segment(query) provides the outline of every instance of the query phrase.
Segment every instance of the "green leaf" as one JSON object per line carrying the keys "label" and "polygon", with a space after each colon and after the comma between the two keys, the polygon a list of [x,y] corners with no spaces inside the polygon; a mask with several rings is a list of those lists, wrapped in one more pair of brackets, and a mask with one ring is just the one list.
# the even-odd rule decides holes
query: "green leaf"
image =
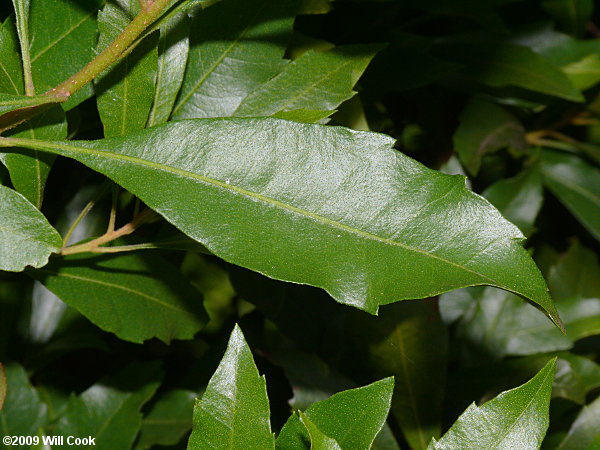
{"label": "green leaf", "polygon": [[160,37],[158,43],[158,65],[153,103],[150,112],[147,125],[152,126],[164,123],[169,119],[182,84],[189,50],[189,43],[190,19],[184,14],[179,14],[160,27]]}
{"label": "green leaf", "polygon": [[[90,436],[95,438],[95,448],[101,450],[122,449],[131,448],[142,423],[141,407],[152,397],[159,385],[162,371],[157,363],[135,363],[115,374],[104,378],[84,391],[80,395],[71,397],[66,408],[54,430],[54,436],[68,436],[85,437]],[[55,449],[67,449],[71,448],[64,439],[64,445],[51,446]]]}
{"label": "green leaf", "polygon": [[479,407],[474,404],[470,405],[457,420],[446,434],[437,442],[434,438],[429,446],[430,449],[459,448],[539,448],[547,430],[549,421],[549,404],[556,363],[555,359],[547,364],[533,379],[523,385],[503,393]]}
{"label": "green leaf", "polygon": [[594,9],[594,0],[543,0],[541,3],[542,8],[552,17],[555,19],[558,24],[568,32],[577,36],[581,36],[585,31],[587,23],[590,19]]}
{"label": "green leaf", "polygon": [[277,118],[299,122],[306,123],[324,123],[323,121],[336,112],[335,110],[325,111],[318,110],[296,109],[298,110],[286,111],[280,111],[272,115],[272,117]]}
{"label": "green leaf", "polygon": [[[57,85],[81,69],[95,57],[94,49],[97,39],[96,15],[100,0],[79,0],[75,3],[71,0],[58,0],[50,2],[38,0],[31,2],[30,17],[30,48],[33,79],[37,92],[44,92]],[[92,85],[88,84],[72,96],[63,106],[67,111],[93,95]]]}
{"label": "green leaf", "polygon": [[[44,196],[44,187],[52,165],[56,156],[34,150],[23,149],[16,153],[0,154],[0,159],[9,171],[13,187],[39,209],[41,208]],[[17,137],[48,140],[57,139],[63,139],[67,137],[67,124],[65,115],[61,107],[57,105],[38,115],[8,133],[12,137]]]}
{"label": "green leaf", "polygon": [[576,156],[545,150],[542,154],[542,171],[545,184],[596,239],[600,240],[600,170]]}
{"label": "green leaf", "polygon": [[28,96],[8,94],[0,93],[0,115],[23,108],[31,107],[51,103],[56,103],[56,99],[44,95],[28,97]]}
{"label": "green leaf", "polygon": [[[292,416],[285,425],[277,439],[277,448],[283,449],[292,448],[298,448],[299,444],[308,440],[307,431],[299,425],[300,421],[307,425],[302,419],[303,416],[307,417],[321,433],[337,442],[341,448],[346,449],[371,448],[373,441],[384,425],[390,406],[395,381],[390,377],[360,388],[350,389],[333,395],[327,399],[313,404],[304,412],[299,421],[297,416]],[[312,433],[309,439],[313,439]]]}
{"label": "green leaf", "polygon": [[562,71],[540,55],[523,46],[506,43],[481,40],[473,42],[461,41],[457,43],[438,45],[436,51],[465,65],[464,74],[469,78],[481,83],[494,87],[514,86],[576,102],[582,102],[584,99],[580,91],[576,88]]}
{"label": "green leaf", "polygon": [[202,304],[202,295],[190,285],[180,272],[159,256],[146,253],[132,253],[130,254],[106,255],[93,257],[83,254],[78,254],[54,260],[47,266],[30,274],[44,283],[46,287],[66,303],[75,308],[103,330],[113,332],[122,339],[140,343],[154,336],[167,343],[174,339],[191,339],[207,320]]}
{"label": "green leaf", "polygon": [[[7,393],[3,408],[0,412],[0,435],[4,436],[32,436],[37,434],[39,428],[43,425],[46,420],[47,408],[40,399],[38,392],[32,387],[25,371],[20,365],[14,364],[10,364],[5,367],[6,373]],[[16,445],[14,446],[5,446],[5,448],[16,449],[25,449],[31,447],[23,445]]]}
{"label": "green leaf", "polygon": [[303,0],[298,14],[325,14],[332,10],[331,0]]}
{"label": "green leaf", "polygon": [[543,203],[543,198],[542,179],[539,167],[536,165],[525,170],[515,177],[500,180],[489,187],[482,194],[486,199],[502,212],[505,217],[514,224],[518,226],[527,237],[532,234],[534,230],[534,223]]}
{"label": "green leaf", "polygon": [[128,136],[97,141],[55,142],[4,139],[0,141],[69,156],[108,176],[141,199],[186,234],[204,244],[213,253],[229,261],[276,278],[325,288],[336,300],[375,313],[381,304],[434,295],[463,286],[489,284],[509,290],[532,300],[559,322],[541,274],[521,244],[522,234],[482,198],[466,189],[463,177],[449,176],[430,170],[390,148],[394,141],[387,136],[335,127],[303,124],[266,118],[177,121]]}
{"label": "green leaf", "polygon": [[568,433],[556,448],[558,450],[576,450],[585,448],[590,449],[596,449],[600,441],[600,396],[588,405],[583,408],[571,426]]}
{"label": "green leaf", "polygon": [[310,446],[311,450],[340,450],[342,449],[335,439],[333,439],[327,436],[322,432],[319,429],[303,412],[299,412],[300,420],[305,427],[310,437],[311,446]]}
{"label": "green leaf", "polygon": [[304,449],[309,449],[311,442],[310,436],[307,429],[303,424],[298,413],[294,412],[284,425],[276,439],[276,449],[279,450]]}
{"label": "green leaf", "polygon": [[236,110],[233,115],[242,117],[261,116],[269,116],[281,111],[290,111],[298,109],[319,110],[333,110],[346,100],[352,97],[355,93],[352,89],[375,54],[382,47],[375,45],[351,45],[338,47],[322,52],[310,50],[288,64],[281,73],[251,92],[242,102]]}
{"label": "green leaf", "polygon": [[192,427],[192,415],[196,394],[192,391],[180,389],[172,389],[161,395],[148,413],[143,419],[139,438],[135,448],[138,449],[147,449],[154,445],[176,445],[181,439]]}
{"label": "green leaf", "polygon": [[[11,17],[2,24],[0,24],[0,92],[19,95],[24,92],[23,75],[23,71],[20,56],[18,52],[18,46],[16,32]],[[0,99],[3,97],[0,94]]]}
{"label": "green leaf", "polygon": [[0,186],[0,216],[2,220],[0,224],[0,270],[19,272],[23,270],[25,266],[40,267],[46,264],[51,253],[57,252],[62,245],[62,240],[59,234],[48,222],[41,212],[25,199],[22,195],[7,187]]}
{"label": "green leaf", "polygon": [[246,448],[267,449],[274,448],[274,438],[270,428],[269,405],[264,377],[259,375],[250,350],[239,327],[236,325],[231,335],[226,352],[219,366],[209,382],[201,400],[197,400],[194,408],[193,429],[188,445],[188,449],[218,448],[225,446],[229,448]]}
{"label": "green leaf", "polygon": [[[96,81],[98,111],[104,127],[104,133],[105,137],[122,135],[145,127],[154,98],[155,80],[158,64],[158,52],[156,46],[158,35],[152,34],[141,42],[134,50],[124,57],[104,75]],[[134,15],[139,9],[139,0],[125,0],[122,5],[107,4],[98,16],[98,25],[100,33],[97,48],[101,50],[108,46],[123,30],[130,22],[130,16]]]}
{"label": "green leaf", "polygon": [[460,125],[453,137],[454,147],[465,167],[474,175],[478,174],[482,157],[507,146],[524,147],[524,129],[520,122],[503,108],[492,103],[475,98],[471,100],[460,116]]}
{"label": "green leaf", "polygon": [[209,8],[196,14],[191,27],[189,58],[180,95],[173,113],[174,119],[231,116],[244,98],[257,87],[279,73],[286,63],[283,58],[289,35],[290,36],[295,12],[298,6],[298,0],[225,0]]}
{"label": "green leaf", "polygon": [[587,89],[597,84],[600,80],[600,57],[596,54],[591,54],[580,60],[566,65],[562,68],[574,85],[579,89]]}

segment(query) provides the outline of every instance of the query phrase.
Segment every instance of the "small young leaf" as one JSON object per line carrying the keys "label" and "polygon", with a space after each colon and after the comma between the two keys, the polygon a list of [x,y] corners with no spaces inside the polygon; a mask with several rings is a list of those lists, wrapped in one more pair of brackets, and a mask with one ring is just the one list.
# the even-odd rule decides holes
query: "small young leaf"
{"label": "small young leaf", "polygon": [[335,440],[325,435],[303,412],[299,412],[300,420],[305,427],[310,437],[311,450],[341,450],[342,448]]}
{"label": "small young leaf", "polygon": [[139,438],[135,447],[138,450],[150,448],[155,445],[172,446],[177,444],[186,432],[190,430],[192,426],[192,416],[196,394],[192,391],[180,389],[173,389],[161,395],[148,413],[143,419]]}
{"label": "small young leaf", "polygon": [[[125,56],[112,68],[96,81],[97,101],[98,109],[104,128],[105,137],[122,135],[145,127],[154,98],[155,80],[158,64],[158,54],[156,46],[158,35],[152,34],[142,41],[132,52]],[[98,43],[98,50],[104,49],[121,33],[139,8],[139,0],[127,0],[124,10],[120,5],[108,3],[98,15],[98,25],[100,33]]]}
{"label": "small young leaf", "polygon": [[355,93],[352,89],[370,61],[381,46],[369,45],[351,45],[338,47],[322,52],[317,52],[310,50],[288,64],[281,73],[251,92],[242,102],[232,115],[242,117],[270,116],[280,111],[292,111],[297,109],[318,110],[332,110],[336,108],[344,101],[352,97]]}
{"label": "small young leaf", "polygon": [[473,99],[463,111],[460,117],[460,125],[453,137],[455,149],[465,167],[474,175],[478,174],[482,157],[507,146],[523,147],[524,143],[524,129],[520,122],[511,114],[501,107],[489,102],[477,99]]}
{"label": "small young leaf", "polygon": [[159,256],[139,253],[122,254],[91,257],[83,253],[53,260],[48,266],[36,271],[31,271],[30,275],[43,282],[46,287],[65,302],[75,308],[102,329],[112,332],[122,339],[140,343],[155,336],[167,344],[174,339],[191,339],[198,330],[206,323],[207,317],[202,305],[202,295],[187,282],[180,272]]}
{"label": "small young leaf", "polygon": [[600,444],[600,397],[599,397],[583,408],[571,426],[568,433],[555,450],[568,450],[591,449],[597,449]]}
{"label": "small young leaf", "polygon": [[46,264],[51,253],[57,252],[62,245],[62,240],[59,234],[48,222],[41,212],[25,199],[22,195],[11,189],[0,185],[0,270],[20,272],[27,266],[40,267]]}
{"label": "small young leaf", "polygon": [[547,364],[536,376],[523,385],[500,394],[480,407],[473,404],[467,408],[450,429],[438,442],[434,438],[428,448],[433,449],[479,448],[517,448],[522,449],[539,448],[547,430],[549,421],[549,404],[556,363],[556,358]]}
{"label": "small young leaf", "polygon": [[[159,386],[162,373],[159,365],[155,363],[135,363],[115,374],[104,378],[86,390],[81,395],[71,397],[66,408],[54,430],[54,436],[68,436],[85,437],[90,436],[95,438],[95,448],[106,450],[131,448],[142,423],[141,407],[150,399]],[[64,450],[71,448],[64,439],[64,445],[51,446],[53,449]]]}
{"label": "small young leaf", "polygon": [[241,448],[274,449],[275,442],[270,426],[270,412],[264,376],[259,375],[250,350],[239,327],[236,325],[231,335],[226,352],[219,366],[210,381],[201,399],[197,401],[194,408],[193,429],[188,445],[188,449],[220,448],[226,443],[227,448]]}
{"label": "small young leaf", "polygon": [[500,287],[530,299],[544,309],[556,323],[560,323],[541,274],[521,244],[522,234],[483,199],[465,188],[464,178],[439,174],[392,150],[393,139],[380,134],[278,120],[233,118],[178,121],[122,137],[96,141],[56,142],[14,140],[19,145],[69,156],[114,179],[185,233],[203,244],[213,253],[229,261],[275,278],[323,287],[337,300],[374,313],[380,305],[401,300],[428,297],[463,286],[486,284]]}
{"label": "small young leaf", "polygon": [[[31,385],[24,369],[20,366],[16,364],[10,364],[5,367],[6,373],[6,397],[3,407],[0,411],[0,434],[2,437],[9,436],[32,436],[37,434],[39,427],[43,425],[46,419],[47,410],[46,405],[42,402],[38,393]],[[21,445],[9,447],[12,449],[29,449],[31,446]]]}
{"label": "small young leaf", "polygon": [[542,156],[542,171],[545,184],[596,239],[600,240],[600,170],[576,156],[552,151],[543,151]]}
{"label": "small young leaf", "polygon": [[288,38],[291,34],[294,16],[299,4],[299,0],[224,0],[219,3],[196,14],[191,27],[189,58],[180,94],[172,116],[176,119],[216,117],[230,116],[246,96],[257,87],[279,73],[286,63],[283,58]]}

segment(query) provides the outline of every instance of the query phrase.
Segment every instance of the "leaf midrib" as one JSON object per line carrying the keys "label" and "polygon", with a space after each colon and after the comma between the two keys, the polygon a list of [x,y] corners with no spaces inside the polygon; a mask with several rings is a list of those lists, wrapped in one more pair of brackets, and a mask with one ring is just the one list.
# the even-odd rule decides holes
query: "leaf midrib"
{"label": "leaf midrib", "polygon": [[[186,178],[190,178],[209,185],[217,186],[223,189],[232,191],[252,199],[258,200],[271,205],[313,219],[318,222],[363,238],[398,247],[432,258],[478,276],[497,286],[502,285],[497,281],[486,275],[440,256],[410,245],[361,230],[306,210],[260,194],[211,178],[181,169],[141,158],[107,151],[54,143],[46,141],[35,141],[24,139],[14,139],[24,146],[45,151],[54,150],[65,152],[80,153],[108,159],[119,160],[174,174]],[[507,286],[502,288],[511,291]]]}

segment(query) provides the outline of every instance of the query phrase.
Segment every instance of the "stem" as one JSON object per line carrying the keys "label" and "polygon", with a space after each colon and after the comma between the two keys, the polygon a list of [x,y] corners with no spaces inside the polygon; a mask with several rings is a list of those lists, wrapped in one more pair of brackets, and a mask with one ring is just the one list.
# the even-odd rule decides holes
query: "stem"
{"label": "stem", "polygon": [[73,233],[79,224],[87,215],[95,205],[98,200],[105,194],[111,184],[111,180],[106,180],[97,195],[93,199],[89,201],[69,228],[63,239],[63,246],[67,246],[68,243]]}
{"label": "stem", "polygon": [[25,94],[28,96],[35,96],[35,91],[32,74],[29,37],[28,22],[27,17],[30,12],[25,10],[25,5],[30,6],[28,2],[16,0],[13,0],[13,5],[15,9],[18,32],[20,45],[25,85]]}
{"label": "stem", "polygon": [[114,41],[81,70],[57,86],[46,93],[46,95],[55,96],[68,99],[74,93],[90,82],[114,63],[120,59],[126,51],[146,29],[153,22],[157,19],[172,0],[146,0],[139,14],[134,18]]}
{"label": "stem", "polygon": [[132,221],[120,228],[111,232],[108,232],[101,236],[88,242],[63,248],[59,254],[66,255],[85,252],[107,252],[104,250],[99,250],[100,246],[132,233],[143,224],[152,220],[156,213],[150,209],[146,209],[136,216]]}
{"label": "stem", "polygon": [[113,232],[115,229],[116,217],[118,197],[119,189],[117,185],[113,185],[112,193],[111,212],[110,210],[109,222],[107,228],[107,233]]}

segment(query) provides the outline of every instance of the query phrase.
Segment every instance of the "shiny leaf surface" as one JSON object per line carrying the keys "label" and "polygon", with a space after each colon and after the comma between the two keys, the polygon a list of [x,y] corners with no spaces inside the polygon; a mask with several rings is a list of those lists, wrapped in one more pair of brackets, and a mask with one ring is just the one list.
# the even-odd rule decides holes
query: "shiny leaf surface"
{"label": "shiny leaf surface", "polygon": [[576,450],[584,448],[592,449],[596,449],[600,443],[600,397],[599,397],[583,408],[574,421],[568,433],[558,446],[556,450]]}
{"label": "shiny leaf surface", "polygon": [[268,119],[218,119],[175,122],[121,138],[92,141],[67,142],[15,141],[20,145],[69,156],[112,178],[188,235],[204,244],[211,252],[227,260],[275,278],[323,287],[337,300],[374,313],[381,304],[428,296],[468,285],[490,284],[515,292],[536,303],[558,322],[555,310],[538,269],[520,243],[521,233],[488,203],[465,188],[464,179],[435,172],[390,149],[393,140],[385,135]]}
{"label": "shiny leaf surface", "polygon": [[327,436],[322,432],[319,429],[303,412],[299,412],[300,420],[305,427],[309,435],[311,444],[311,450],[341,450],[342,448],[335,440]]}
{"label": "shiny leaf surface", "polygon": [[197,401],[194,409],[193,430],[188,443],[188,449],[220,448],[224,442],[230,448],[274,449],[274,439],[270,426],[270,412],[266,388],[265,379],[259,375],[250,350],[239,327],[236,325],[231,335],[226,352],[219,366],[210,381],[201,399]]}

